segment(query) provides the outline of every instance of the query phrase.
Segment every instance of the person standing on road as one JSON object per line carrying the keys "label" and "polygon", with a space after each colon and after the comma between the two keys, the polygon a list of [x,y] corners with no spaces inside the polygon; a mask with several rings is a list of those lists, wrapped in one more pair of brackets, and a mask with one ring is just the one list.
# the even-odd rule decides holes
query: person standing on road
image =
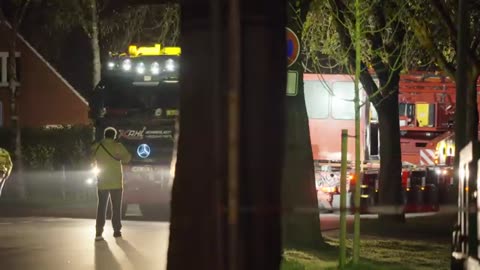
{"label": "person standing on road", "polygon": [[8,151],[2,148],[0,148],[0,195],[1,197],[3,187],[12,170],[13,166],[13,164],[11,160],[10,155]]}
{"label": "person standing on road", "polygon": [[98,197],[96,221],[96,234],[95,241],[103,240],[102,234],[106,220],[106,212],[109,198],[110,198],[112,207],[112,225],[114,232],[114,237],[121,237],[121,212],[123,192],[123,177],[122,164],[128,163],[131,159],[131,155],[121,143],[115,141],[117,133],[113,127],[107,127],[104,132],[104,139],[96,143],[92,147],[93,159],[98,172],[97,179],[97,191]]}

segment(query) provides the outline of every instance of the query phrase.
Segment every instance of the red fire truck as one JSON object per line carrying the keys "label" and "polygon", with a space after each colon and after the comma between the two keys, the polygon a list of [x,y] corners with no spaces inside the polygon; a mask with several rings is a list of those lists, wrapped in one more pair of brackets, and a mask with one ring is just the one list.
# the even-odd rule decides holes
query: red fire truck
{"label": "red fire truck", "polygon": [[[453,179],[454,140],[453,127],[453,120],[455,108],[455,83],[450,79],[442,74],[419,72],[412,72],[401,76],[399,98],[402,162],[404,166],[402,173],[406,211],[416,211],[437,210]],[[348,129],[350,134],[354,134],[354,108],[353,104],[354,88],[353,77],[349,75],[305,74],[305,97],[309,121],[312,148],[315,165],[317,188],[319,192],[319,198],[327,199],[327,203],[320,203],[327,207],[338,207],[337,198],[339,184],[340,150],[340,139],[341,129]],[[373,206],[378,200],[379,139],[378,120],[374,107],[369,103],[361,109],[361,141],[362,149],[361,158],[364,170],[362,177],[362,203]],[[348,153],[349,169],[353,172],[354,156],[354,139],[349,142]],[[365,101],[365,95],[362,90],[361,97]]]}

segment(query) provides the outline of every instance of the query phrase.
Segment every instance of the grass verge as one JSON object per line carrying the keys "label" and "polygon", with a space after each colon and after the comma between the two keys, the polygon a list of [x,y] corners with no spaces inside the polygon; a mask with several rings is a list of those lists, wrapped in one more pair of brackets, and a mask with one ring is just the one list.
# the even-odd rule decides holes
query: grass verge
{"label": "grass verge", "polygon": [[[440,213],[432,216],[409,218],[405,224],[384,224],[375,219],[369,220],[362,220],[361,226],[362,230],[361,241],[360,264],[356,266],[347,265],[346,269],[396,270],[425,270],[429,269],[446,270],[450,268],[450,241],[451,229],[455,220],[455,216],[452,212],[448,214]],[[329,247],[320,251],[304,251],[288,249],[284,251],[283,257],[282,270],[315,270],[338,269],[338,231],[334,232],[324,233],[324,238]],[[351,230],[347,240],[347,259],[352,257],[352,237]]]}
{"label": "grass verge", "polygon": [[[372,238],[365,239],[361,239],[361,263],[357,266],[347,265],[347,269],[366,269],[379,270],[383,269],[424,270],[428,269],[445,270],[449,269],[449,255],[450,247],[439,243],[435,244],[428,241],[399,240]],[[294,250],[286,250],[284,253],[284,260],[281,270],[310,270],[337,269],[338,263],[338,252],[332,252],[327,250],[326,252],[310,252]],[[338,239],[335,239],[326,237],[325,239],[331,246],[337,250],[338,246]],[[352,241],[347,241],[347,257],[351,258],[352,250]]]}

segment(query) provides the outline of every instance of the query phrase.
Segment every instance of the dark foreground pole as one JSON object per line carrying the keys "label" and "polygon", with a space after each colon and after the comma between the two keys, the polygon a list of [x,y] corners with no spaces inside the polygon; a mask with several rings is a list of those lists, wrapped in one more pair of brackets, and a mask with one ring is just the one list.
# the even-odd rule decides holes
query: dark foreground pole
{"label": "dark foreground pole", "polygon": [[[250,269],[275,270],[279,269],[281,257],[281,228],[280,224],[281,210],[280,194],[284,132],[284,103],[286,86],[285,1],[255,0],[238,1],[240,6],[238,13],[240,20],[237,28],[232,28],[229,12],[232,1],[181,0],[182,19],[181,40],[182,54],[181,75],[180,128],[176,173],[172,194],[172,205],[170,229],[170,244],[168,254],[168,269],[193,269],[202,270],[229,269],[233,264],[236,269]],[[237,109],[231,110],[231,88],[237,89]],[[228,29],[241,29],[238,39],[232,39]],[[241,58],[236,60],[230,55],[232,47],[237,48]],[[236,134],[232,133],[231,116],[237,119]],[[235,144],[238,151],[229,151],[229,142]],[[230,202],[234,207],[228,207],[231,196],[236,196],[236,200]],[[229,226],[228,217],[235,222],[236,226]],[[229,259],[236,253],[235,261]],[[234,110],[238,115],[231,115]],[[229,183],[233,175],[234,181]]]}

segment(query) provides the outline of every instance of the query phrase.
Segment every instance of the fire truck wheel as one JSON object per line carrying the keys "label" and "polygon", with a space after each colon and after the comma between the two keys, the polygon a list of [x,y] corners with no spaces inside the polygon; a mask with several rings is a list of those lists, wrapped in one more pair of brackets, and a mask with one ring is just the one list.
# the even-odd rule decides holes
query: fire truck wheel
{"label": "fire truck wheel", "polygon": [[140,205],[140,209],[141,211],[143,216],[148,218],[159,219],[163,221],[167,221],[169,220],[170,212],[169,205],[151,204],[142,204]]}

